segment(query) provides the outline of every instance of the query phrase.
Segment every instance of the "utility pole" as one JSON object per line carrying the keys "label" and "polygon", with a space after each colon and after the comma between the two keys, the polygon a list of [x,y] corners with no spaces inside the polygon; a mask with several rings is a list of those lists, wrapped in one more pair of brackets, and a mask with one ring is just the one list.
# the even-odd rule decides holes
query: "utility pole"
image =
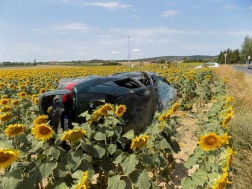
{"label": "utility pole", "polygon": [[127,37],[128,39],[128,66],[130,69],[130,45],[129,40],[130,36],[120,36],[123,37]]}
{"label": "utility pole", "polygon": [[227,53],[224,54],[225,58],[225,64],[226,66],[226,61]]}

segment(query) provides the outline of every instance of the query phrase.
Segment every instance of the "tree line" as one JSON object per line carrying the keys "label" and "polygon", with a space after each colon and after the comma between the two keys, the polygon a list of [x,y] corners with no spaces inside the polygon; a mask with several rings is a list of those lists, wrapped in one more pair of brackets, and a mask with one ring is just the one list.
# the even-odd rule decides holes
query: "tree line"
{"label": "tree line", "polygon": [[251,38],[247,35],[244,40],[243,44],[241,45],[241,49],[238,49],[232,50],[228,48],[227,50],[223,51],[221,51],[217,58],[217,62],[221,64],[225,64],[225,53],[226,55],[226,63],[229,64],[240,63],[244,63],[248,60],[248,56],[251,56],[251,57],[250,61],[252,59],[252,36]]}

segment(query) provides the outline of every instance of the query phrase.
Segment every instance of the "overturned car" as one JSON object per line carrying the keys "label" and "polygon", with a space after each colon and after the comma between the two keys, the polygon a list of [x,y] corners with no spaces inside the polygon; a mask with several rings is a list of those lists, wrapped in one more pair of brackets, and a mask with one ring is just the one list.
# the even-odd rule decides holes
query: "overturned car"
{"label": "overturned car", "polygon": [[[162,110],[167,109],[174,100],[177,90],[170,86],[166,79],[165,79],[154,72],[127,72],[119,73],[107,76],[91,76],[83,78],[79,78],[63,79],[59,81],[58,90],[44,93],[39,96],[39,111],[41,115],[49,115],[50,124],[56,132],[61,128],[64,130],[69,130],[73,128],[71,122],[82,123],[86,122],[85,117],[79,117],[80,114],[86,111],[88,111],[91,115],[98,106],[105,104],[100,100],[105,100],[105,103],[118,104],[126,105],[127,111],[123,114],[123,118],[126,124],[123,128],[123,133],[133,129],[137,134],[145,130],[147,125],[151,124],[155,111],[161,112]],[[47,112],[49,106],[51,110]]]}

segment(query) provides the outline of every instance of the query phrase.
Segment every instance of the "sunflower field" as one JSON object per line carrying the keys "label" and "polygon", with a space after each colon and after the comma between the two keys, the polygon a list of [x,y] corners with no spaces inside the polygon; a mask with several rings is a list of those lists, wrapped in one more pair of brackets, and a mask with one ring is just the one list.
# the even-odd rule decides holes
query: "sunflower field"
{"label": "sunflower field", "polygon": [[[181,186],[186,189],[195,188],[208,188],[221,189],[231,183],[228,179],[228,174],[232,160],[233,148],[229,145],[228,126],[233,112],[230,104],[233,98],[226,95],[226,85],[228,81],[224,78],[218,82],[215,77],[215,71],[209,68],[196,70],[192,69],[199,64],[179,64],[178,68],[160,68],[155,66],[137,67],[130,69],[125,66],[95,67],[80,67],[65,69],[44,69],[0,71],[0,188],[37,189],[41,188],[74,189],[101,188],[117,189],[126,188],[159,188],[160,180],[169,182],[171,173],[175,168],[175,161],[173,156],[180,151],[179,142],[179,135],[176,130],[178,118],[175,114],[179,111],[189,111],[196,107],[200,108],[210,104],[209,111],[205,112],[198,122],[200,129],[198,133],[198,146],[183,165],[189,169],[198,166],[195,172],[182,180]],[[151,125],[146,126],[145,132],[137,136],[132,129],[126,133],[121,132],[124,124],[123,115],[125,111],[132,111],[122,104],[106,104],[99,106],[91,115],[86,111],[79,115],[88,121],[81,124],[73,123],[74,128],[69,131],[61,131],[57,133],[49,126],[48,115],[39,115],[38,104],[40,94],[57,89],[59,80],[65,78],[86,77],[92,75],[104,76],[126,71],[153,71],[166,78],[170,85],[177,89],[176,102],[168,109],[163,112],[156,112]],[[62,143],[69,145],[69,150],[62,149]],[[99,119],[103,119],[103,124],[98,123]]]}

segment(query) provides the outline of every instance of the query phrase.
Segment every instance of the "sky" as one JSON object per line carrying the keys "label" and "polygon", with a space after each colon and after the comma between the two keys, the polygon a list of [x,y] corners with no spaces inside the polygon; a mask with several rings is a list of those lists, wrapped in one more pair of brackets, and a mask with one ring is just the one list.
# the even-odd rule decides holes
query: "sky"
{"label": "sky", "polygon": [[128,59],[128,40],[127,36],[129,36],[130,53],[130,59],[148,58],[162,56],[218,55],[223,50],[228,48],[235,49],[240,49],[246,35],[252,36],[252,0],[132,0],[39,0],[0,0],[0,62],[10,61],[13,62],[33,62],[35,58],[37,62],[48,61],[64,61],[81,60],[102,59],[109,60]]}

